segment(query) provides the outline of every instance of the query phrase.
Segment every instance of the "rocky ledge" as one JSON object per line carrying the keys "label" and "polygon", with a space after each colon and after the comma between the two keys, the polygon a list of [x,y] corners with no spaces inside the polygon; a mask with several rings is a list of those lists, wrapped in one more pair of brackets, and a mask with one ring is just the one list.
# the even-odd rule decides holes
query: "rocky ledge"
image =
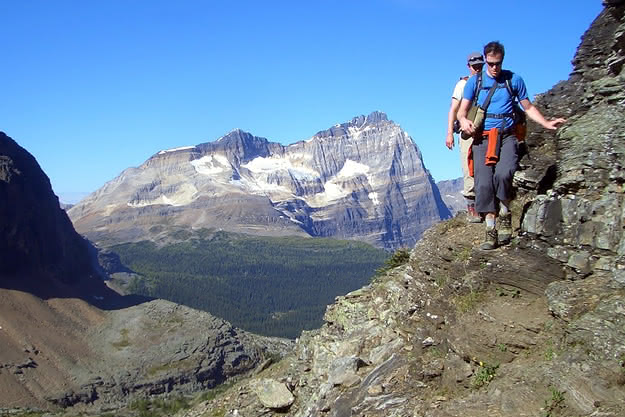
{"label": "rocky ledge", "polygon": [[616,281],[597,278],[563,282],[564,272],[558,262],[518,240],[511,246],[492,252],[483,252],[472,249],[482,231],[481,225],[468,225],[457,217],[430,230],[413,251],[408,263],[379,277],[370,285],[340,298],[325,313],[326,324],[317,331],[305,332],[297,342],[296,353],[253,378],[239,383],[222,396],[182,414],[187,417],[208,416],[277,416],[285,413],[261,400],[258,386],[269,380],[287,390],[288,396],[275,395],[283,400],[290,416],[468,416],[573,415],[620,416],[625,390],[625,314],[624,303],[625,287]]}

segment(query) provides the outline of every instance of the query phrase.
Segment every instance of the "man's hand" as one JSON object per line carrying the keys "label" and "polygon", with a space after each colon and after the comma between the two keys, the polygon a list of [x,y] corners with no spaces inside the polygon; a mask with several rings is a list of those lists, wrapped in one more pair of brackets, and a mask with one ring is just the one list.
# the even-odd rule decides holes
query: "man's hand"
{"label": "man's hand", "polygon": [[537,107],[532,104],[529,99],[525,99],[520,101],[521,104],[525,110],[527,116],[545,128],[551,130],[555,130],[562,124],[566,122],[566,119],[562,118],[558,118],[551,120],[546,120]]}
{"label": "man's hand", "polygon": [[470,120],[463,116],[460,120],[461,130],[465,133],[471,135],[475,134],[475,128],[473,124]]}
{"label": "man's hand", "polygon": [[563,118],[559,118],[551,120],[550,120],[546,122],[543,126],[548,129],[552,130],[556,130],[559,126],[559,125],[564,124],[567,120]]}
{"label": "man's hand", "polygon": [[454,138],[452,133],[448,133],[446,139],[446,145],[448,149],[453,150],[454,144]]}

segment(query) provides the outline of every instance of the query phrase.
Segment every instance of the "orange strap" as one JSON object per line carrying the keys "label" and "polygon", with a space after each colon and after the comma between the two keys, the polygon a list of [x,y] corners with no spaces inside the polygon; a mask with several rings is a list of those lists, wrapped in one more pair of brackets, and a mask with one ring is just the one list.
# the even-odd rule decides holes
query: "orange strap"
{"label": "orange strap", "polygon": [[472,150],[472,146],[470,146],[468,150],[467,159],[469,175],[470,177],[474,177],[474,164]]}
{"label": "orange strap", "polygon": [[484,136],[488,136],[488,140],[487,149],[485,157],[485,165],[490,166],[495,165],[498,161],[499,157],[497,153],[497,145],[499,129],[497,128],[493,128],[489,130],[484,132]]}

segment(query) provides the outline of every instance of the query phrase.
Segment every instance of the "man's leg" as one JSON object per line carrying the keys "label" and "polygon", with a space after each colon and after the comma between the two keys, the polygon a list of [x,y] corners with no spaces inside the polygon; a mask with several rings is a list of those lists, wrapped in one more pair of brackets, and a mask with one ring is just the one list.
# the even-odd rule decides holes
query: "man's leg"
{"label": "man's leg", "polygon": [[474,188],[476,199],[476,210],[480,213],[493,213],[496,211],[495,196],[495,189],[493,181],[494,168],[490,166],[485,166],[485,158],[487,147],[487,140],[474,141],[472,149],[474,164]]}
{"label": "man's leg", "polygon": [[481,216],[476,212],[475,205],[474,178],[469,174],[468,159],[469,150],[471,147],[473,140],[472,138],[465,139],[459,138],[460,156],[463,175],[463,189],[462,194],[465,198],[467,205],[467,220],[471,223],[480,223],[482,220]]}
{"label": "man's leg", "polygon": [[509,208],[509,204],[513,194],[513,176],[518,167],[518,142],[515,136],[507,136],[502,143],[499,160],[495,168],[495,172],[493,178],[496,195],[500,202],[498,225],[497,226],[499,237],[499,241],[504,244],[509,242],[512,234],[511,215]]}
{"label": "man's leg", "polygon": [[490,166],[485,166],[485,157],[488,143],[487,140],[481,139],[474,142],[472,148],[474,163],[474,185],[476,197],[476,210],[480,213],[485,213],[486,231],[486,235],[484,243],[479,247],[484,250],[490,250],[497,247],[497,231],[495,228],[495,212],[496,208],[495,199],[495,190],[493,180],[494,168]]}

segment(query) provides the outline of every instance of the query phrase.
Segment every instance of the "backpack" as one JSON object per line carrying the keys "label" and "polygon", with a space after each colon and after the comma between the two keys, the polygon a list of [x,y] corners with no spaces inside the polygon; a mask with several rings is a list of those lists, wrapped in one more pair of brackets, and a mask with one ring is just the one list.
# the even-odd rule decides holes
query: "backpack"
{"label": "backpack", "polygon": [[517,94],[513,92],[511,85],[510,78],[507,77],[505,80],[505,84],[509,94],[512,98],[513,102],[513,106],[515,133],[519,141],[524,141],[526,136],[527,130],[527,117],[525,111],[521,107],[519,99]]}
{"label": "backpack", "polygon": [[[511,85],[512,72],[506,71],[505,78],[505,85],[507,90],[513,101],[513,118],[515,131],[515,135],[520,142],[525,140],[527,129],[527,119],[525,111],[521,107],[520,102],[518,98],[518,94],[515,93]],[[469,111],[470,115],[471,111],[475,112],[479,106],[477,104],[478,96],[482,86],[482,72],[477,73],[477,81],[472,105]],[[467,117],[473,121],[471,117],[467,115]],[[471,116],[475,116],[474,112]],[[497,86],[497,83],[493,84]]]}

